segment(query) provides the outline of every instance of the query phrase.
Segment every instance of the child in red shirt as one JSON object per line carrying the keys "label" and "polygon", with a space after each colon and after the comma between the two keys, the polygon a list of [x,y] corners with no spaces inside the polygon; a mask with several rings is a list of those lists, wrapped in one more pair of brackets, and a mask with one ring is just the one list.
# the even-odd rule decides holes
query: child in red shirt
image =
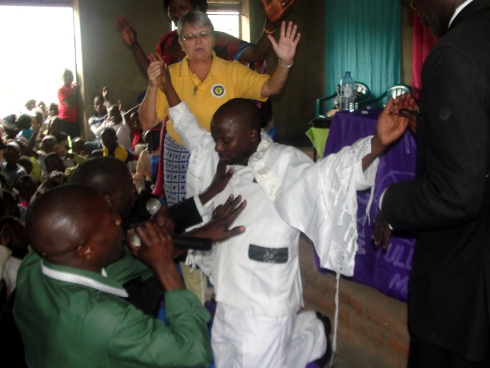
{"label": "child in red shirt", "polygon": [[78,106],[79,86],[73,83],[74,78],[71,70],[65,69],[62,75],[63,86],[58,91],[58,97],[60,102],[59,113],[58,115],[61,119],[63,123],[62,131],[64,132],[73,139],[80,136],[80,127],[78,121]]}

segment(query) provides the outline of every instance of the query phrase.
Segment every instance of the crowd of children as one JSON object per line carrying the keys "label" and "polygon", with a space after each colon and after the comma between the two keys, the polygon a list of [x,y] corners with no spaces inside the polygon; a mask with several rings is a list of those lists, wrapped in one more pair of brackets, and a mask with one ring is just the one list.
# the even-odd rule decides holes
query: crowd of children
{"label": "crowd of children", "polygon": [[151,194],[156,176],[160,129],[153,129],[143,136],[136,105],[125,113],[121,108],[121,104],[112,104],[108,98],[108,89],[104,87],[101,94],[94,98],[94,115],[88,120],[89,134],[95,138],[86,142],[80,135],[79,125],[73,114],[78,114],[78,88],[73,82],[73,73],[69,70],[64,70],[61,77],[63,84],[59,91],[59,104],[53,102],[47,106],[45,102],[32,99],[26,102],[22,110],[0,119],[0,308],[15,287],[15,275],[21,260],[28,252],[24,229],[25,213],[32,199],[49,189],[64,183],[70,183],[77,165],[89,157],[106,156],[116,157],[126,163],[132,175],[143,201]]}

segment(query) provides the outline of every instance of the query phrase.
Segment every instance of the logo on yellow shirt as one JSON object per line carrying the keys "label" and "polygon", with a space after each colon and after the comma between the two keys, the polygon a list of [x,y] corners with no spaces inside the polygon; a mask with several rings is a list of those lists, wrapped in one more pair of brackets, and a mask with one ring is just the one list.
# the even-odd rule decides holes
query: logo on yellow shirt
{"label": "logo on yellow shirt", "polygon": [[213,86],[212,87],[211,91],[214,97],[220,98],[224,96],[226,91],[225,92],[225,87],[221,84],[217,84]]}

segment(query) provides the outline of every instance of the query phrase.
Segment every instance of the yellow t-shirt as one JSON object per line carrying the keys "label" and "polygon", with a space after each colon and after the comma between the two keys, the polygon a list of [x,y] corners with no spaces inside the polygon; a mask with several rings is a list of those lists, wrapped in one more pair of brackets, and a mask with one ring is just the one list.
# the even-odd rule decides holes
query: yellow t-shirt
{"label": "yellow t-shirt", "polygon": [[[261,98],[260,92],[265,81],[271,77],[256,72],[236,61],[227,61],[216,56],[213,51],[213,62],[209,73],[202,82],[189,70],[187,57],[180,62],[169,66],[172,83],[181,100],[185,101],[201,126],[209,131],[211,119],[218,108],[226,102],[234,98],[243,98],[255,100],[266,101],[268,98]],[[156,110],[159,120],[163,121],[168,115],[168,103],[163,92],[158,88],[156,100]],[[182,141],[174,129],[173,122],[169,120],[166,126],[168,134],[178,143],[182,146]],[[197,86],[197,91],[194,95],[194,87]]]}

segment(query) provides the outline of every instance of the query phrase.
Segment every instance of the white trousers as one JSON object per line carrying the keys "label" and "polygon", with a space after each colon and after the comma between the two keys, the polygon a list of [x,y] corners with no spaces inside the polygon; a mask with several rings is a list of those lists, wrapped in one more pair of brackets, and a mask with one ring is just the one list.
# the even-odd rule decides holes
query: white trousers
{"label": "white trousers", "polygon": [[303,368],[309,363],[321,357],[326,351],[326,338],[323,324],[316,316],[314,312],[305,312],[288,317],[274,318],[249,314],[218,302],[212,330],[212,345],[216,368]]}

